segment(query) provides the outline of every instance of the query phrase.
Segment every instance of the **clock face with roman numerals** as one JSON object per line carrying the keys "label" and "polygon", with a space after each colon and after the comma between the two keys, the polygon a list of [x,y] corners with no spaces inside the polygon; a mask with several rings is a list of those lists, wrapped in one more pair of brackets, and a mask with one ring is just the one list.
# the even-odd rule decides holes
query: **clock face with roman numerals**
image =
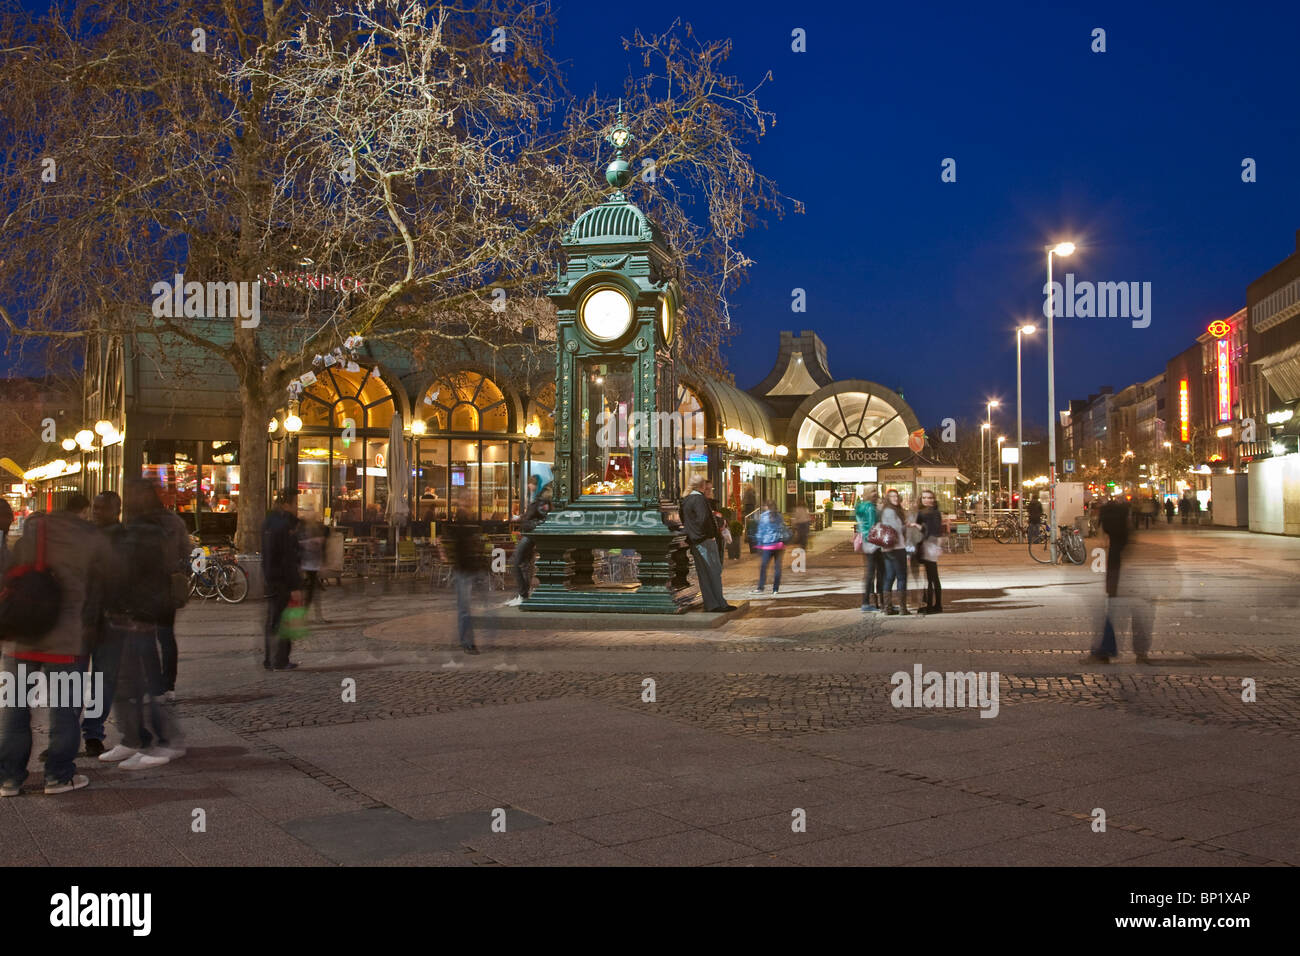
{"label": "clock face with roman numerals", "polygon": [[617,339],[627,331],[633,320],[632,303],[624,293],[612,287],[601,287],[588,295],[583,301],[579,310],[579,318],[584,328],[592,338],[605,341]]}

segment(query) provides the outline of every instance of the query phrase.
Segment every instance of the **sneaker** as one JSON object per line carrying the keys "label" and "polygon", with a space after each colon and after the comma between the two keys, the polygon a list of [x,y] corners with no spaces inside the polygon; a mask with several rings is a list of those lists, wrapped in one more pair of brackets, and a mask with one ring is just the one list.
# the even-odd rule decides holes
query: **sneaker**
{"label": "sneaker", "polygon": [[184,747],[178,747],[156,746],[149,751],[149,756],[164,757],[170,760],[176,760],[185,756],[187,752]]}
{"label": "sneaker", "polygon": [[895,606],[891,605],[886,608],[885,615],[895,615],[900,614],[898,610]]}
{"label": "sneaker", "polygon": [[517,664],[506,663],[502,662],[493,666],[494,670],[509,672],[518,672],[519,669]]}
{"label": "sneaker", "polygon": [[89,779],[86,775],[76,774],[69,781],[61,783],[47,783],[44,789],[44,793],[48,795],[68,792],[84,788],[89,785]]}
{"label": "sneaker", "polygon": [[168,757],[142,752],[137,752],[119,765],[122,770],[133,771],[150,769],[162,766],[170,762]]}
{"label": "sneaker", "polygon": [[123,761],[139,753],[138,749],[129,747],[123,744],[119,744],[111,749],[99,755],[98,759],[103,762],[111,763]]}
{"label": "sneaker", "polygon": [[464,664],[453,659],[448,661],[441,665],[441,669],[453,669],[464,668]]}
{"label": "sneaker", "polygon": [[106,750],[102,741],[98,739],[88,738],[85,741],[85,756],[93,758],[101,756]]}
{"label": "sneaker", "polygon": [[176,695],[174,690],[167,690],[164,695],[164,701],[168,703],[172,703],[176,701]]}
{"label": "sneaker", "polygon": [[515,607],[519,606],[523,603],[523,599],[522,595],[520,595],[506,602],[505,606],[510,607]]}
{"label": "sneaker", "polygon": [[21,795],[21,785],[13,782],[7,782],[0,785],[0,798],[15,797]]}

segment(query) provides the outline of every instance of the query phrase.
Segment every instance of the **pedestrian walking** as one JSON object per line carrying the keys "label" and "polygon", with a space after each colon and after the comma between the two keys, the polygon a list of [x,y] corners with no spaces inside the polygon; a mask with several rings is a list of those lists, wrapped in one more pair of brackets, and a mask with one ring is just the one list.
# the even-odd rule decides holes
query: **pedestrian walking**
{"label": "pedestrian walking", "polygon": [[[85,496],[72,495],[68,511],[28,516],[23,535],[10,554],[6,585],[11,585],[18,570],[46,568],[59,583],[57,609],[51,604],[53,627],[44,634],[17,637],[0,633],[0,649],[5,680],[25,694],[28,683],[18,681],[18,667],[23,666],[28,678],[41,671],[50,688],[80,683],[94,630],[86,625],[98,618],[105,590],[105,577],[112,560],[105,539],[79,514],[89,508]],[[76,770],[82,702],[52,693],[49,700],[50,744],[44,759],[44,793],[59,794],[87,787],[90,779]],[[31,709],[25,705],[0,708],[0,797],[17,797],[26,779],[32,748]]]}
{"label": "pedestrian walking", "polygon": [[864,587],[860,610],[872,612],[881,611],[884,586],[884,556],[880,548],[868,540],[868,536],[878,520],[879,495],[874,493],[868,498],[860,498],[855,506],[855,547],[862,553],[864,568]]}
{"label": "pedestrian walking", "polygon": [[507,603],[510,606],[519,606],[529,597],[533,570],[532,562],[536,552],[536,547],[530,533],[546,520],[550,509],[550,496],[549,489],[540,496],[533,499],[526,509],[521,522],[522,534],[511,558],[511,564],[514,571],[518,587],[518,596]]}
{"label": "pedestrian walking", "polygon": [[1038,542],[1042,528],[1044,509],[1036,491],[1027,506],[1028,538],[1029,542]]}
{"label": "pedestrian walking", "polygon": [[755,490],[752,484],[746,483],[742,489],[742,498],[741,509],[742,513],[746,518],[754,513],[757,509],[757,499]]}
{"label": "pedestrian walking", "polygon": [[320,579],[320,572],[323,566],[326,540],[330,531],[314,512],[309,512],[301,517],[297,532],[299,546],[304,595],[304,610],[309,613],[312,607],[316,608],[316,620],[321,623],[330,623],[324,619],[322,605],[317,593],[323,590]]}
{"label": "pedestrian walking", "polygon": [[[105,752],[105,721],[109,715],[116,692],[118,673],[124,648],[118,630],[108,628],[105,614],[101,613],[94,625],[96,633],[89,661],[89,673],[103,676],[103,705],[97,714],[87,713],[82,722],[82,732],[85,742],[85,754],[90,757],[97,757]],[[115,491],[106,491],[96,495],[92,503],[92,522],[104,537],[110,550],[114,549],[117,537],[123,527],[120,520],[122,504],[120,496]]]}
{"label": "pedestrian walking", "polygon": [[262,531],[262,570],[266,589],[267,611],[264,630],[264,654],[263,667],[269,670],[289,670],[299,666],[290,660],[291,641],[281,633],[281,622],[285,611],[291,602],[301,602],[303,597],[300,550],[297,533],[297,490],[285,489],[276,496],[275,507],[265,520]]}
{"label": "pedestrian walking", "polygon": [[801,499],[795,503],[792,515],[792,523],[794,530],[793,544],[797,547],[806,549],[809,542],[809,534],[812,521],[812,516],[805,502]]}
{"label": "pedestrian walking", "polygon": [[926,576],[924,604],[918,613],[927,614],[942,613],[942,589],[938,569],[938,562],[942,549],[943,523],[934,491],[923,490],[921,494],[921,504],[917,511],[916,522],[921,528],[922,538],[917,547],[917,554]]}
{"label": "pedestrian walking", "polygon": [[1164,510],[1167,522],[1167,524],[1172,524],[1173,518],[1176,510],[1172,498],[1166,498],[1164,505]]}
{"label": "pedestrian walking", "polygon": [[764,589],[767,569],[770,561],[774,561],[774,568],[772,594],[778,594],[781,580],[783,548],[793,535],[772,500],[764,502],[758,521],[756,532],[756,545],[761,555],[758,581],[756,591],[761,594]]}
{"label": "pedestrian walking", "polygon": [[[911,615],[907,603],[907,559],[906,540],[907,516],[901,502],[900,493],[895,489],[889,489],[880,510],[879,523],[893,531],[895,536],[891,545],[880,545],[885,554],[885,581],[882,601],[887,615]],[[899,597],[899,607],[895,609],[891,592],[896,586]]]}
{"label": "pedestrian walking", "polygon": [[1121,495],[1115,494],[1100,511],[1101,528],[1108,536],[1105,579],[1106,609],[1101,632],[1085,662],[1108,663],[1118,654],[1115,627],[1116,619],[1122,616],[1134,619],[1133,645],[1139,661],[1146,663],[1150,639],[1149,622],[1136,613],[1139,609],[1122,599],[1119,591],[1124,551],[1129,541],[1129,504]]}
{"label": "pedestrian walking", "polygon": [[480,586],[485,567],[485,550],[480,527],[474,522],[468,497],[463,495],[457,500],[455,520],[447,525],[447,534],[451,544],[453,567],[453,581],[457,597],[457,634],[460,647],[468,654],[479,654],[474,638],[472,615],[473,611],[472,601],[474,588]]}
{"label": "pedestrian walking", "polygon": [[160,631],[174,615],[176,604],[171,582],[176,557],[169,513],[162,507],[157,485],[146,479],[131,479],[124,485],[125,522],[112,538],[112,571],[105,606],[106,629],[110,632],[109,644],[119,644],[122,649],[116,677],[115,710],[123,738],[117,746],[99,755],[99,760],[132,771],[156,768],[185,755],[179,724],[165,695],[163,664],[160,654]]}
{"label": "pedestrian walking", "polygon": [[[168,588],[172,588],[172,575],[180,575],[180,581],[188,582],[191,545],[189,530],[180,516],[165,507],[161,497],[159,486],[151,482],[146,482],[138,487],[139,497],[137,517],[159,527],[165,536],[165,561],[169,577]],[[160,651],[164,695],[169,702],[174,700],[178,668],[178,648],[175,633],[176,610],[180,606],[174,599],[158,624],[157,637]]]}
{"label": "pedestrian walking", "polygon": [[690,490],[681,503],[681,516],[688,544],[692,552],[705,612],[725,612],[737,609],[727,602],[723,592],[719,551],[720,544],[718,530],[709,501],[713,491],[712,481],[697,473],[690,478]]}

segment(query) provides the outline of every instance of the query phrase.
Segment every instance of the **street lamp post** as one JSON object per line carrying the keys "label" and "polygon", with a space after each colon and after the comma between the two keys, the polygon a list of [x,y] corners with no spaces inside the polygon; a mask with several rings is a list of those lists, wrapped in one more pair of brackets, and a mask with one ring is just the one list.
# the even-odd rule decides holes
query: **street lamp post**
{"label": "street lamp post", "polygon": [[1046,247],[1047,259],[1047,289],[1048,347],[1049,457],[1049,515],[1048,536],[1051,563],[1055,563],[1058,556],[1055,541],[1056,527],[1055,499],[1056,477],[1055,406],[1054,381],[1054,323],[1055,301],[1052,273],[1053,255],[1067,257],[1075,252],[1075,245],[1069,241]]}
{"label": "street lamp post", "polygon": [[1023,484],[1023,443],[1022,420],[1022,373],[1021,346],[1023,336],[1036,333],[1036,327],[1032,324],[1024,324],[1017,329],[1016,341],[1017,347],[1017,437],[1018,459],[1016,468],[1017,478],[1016,488],[1019,496],[1018,501],[1018,516],[1021,524],[1024,525]]}
{"label": "street lamp post", "polygon": [[[1001,486],[1001,453],[1002,447],[1006,440],[1006,436],[999,436],[997,440],[998,456],[997,454],[996,463],[990,462],[990,475],[996,469],[998,476],[997,484]],[[1002,489],[999,486],[999,502]]]}
{"label": "street lamp post", "polygon": [[986,468],[985,459],[985,438],[990,426],[985,423],[980,423],[980,440],[981,462],[979,478],[979,491],[983,494],[983,488]]}
{"label": "street lamp post", "polygon": [[983,477],[985,483],[986,505],[988,512],[988,518],[992,518],[992,501],[991,497],[993,464],[993,457],[991,423],[991,413],[992,409],[999,406],[999,400],[989,400],[986,404],[986,421],[984,428],[988,430],[989,453],[989,465]]}

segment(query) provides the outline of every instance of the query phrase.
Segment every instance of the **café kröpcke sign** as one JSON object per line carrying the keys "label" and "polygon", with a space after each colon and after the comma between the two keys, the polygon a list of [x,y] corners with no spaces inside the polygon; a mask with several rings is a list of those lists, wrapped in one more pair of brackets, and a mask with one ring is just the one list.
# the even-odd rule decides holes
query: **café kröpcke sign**
{"label": "caf\u00e9 kr\u00f6pcke sign", "polygon": [[887,465],[906,459],[913,453],[906,447],[834,447],[804,448],[800,447],[799,452],[800,461],[818,460],[822,462],[834,464],[872,465]]}

